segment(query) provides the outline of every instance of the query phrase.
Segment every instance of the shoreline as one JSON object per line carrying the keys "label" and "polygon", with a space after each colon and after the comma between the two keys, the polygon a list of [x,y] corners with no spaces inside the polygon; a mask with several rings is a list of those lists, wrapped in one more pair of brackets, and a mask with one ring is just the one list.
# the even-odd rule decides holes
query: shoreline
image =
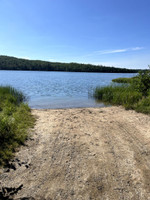
{"label": "shoreline", "polygon": [[122,107],[122,108],[124,107],[120,106],[108,105],[110,106],[106,106],[92,107],[75,107],[61,108],[38,108],[40,109],[36,108],[30,108],[32,112],[33,109],[33,111],[36,110],[42,111],[55,110],[63,110],[78,109],[96,109],[101,108],[116,107]]}

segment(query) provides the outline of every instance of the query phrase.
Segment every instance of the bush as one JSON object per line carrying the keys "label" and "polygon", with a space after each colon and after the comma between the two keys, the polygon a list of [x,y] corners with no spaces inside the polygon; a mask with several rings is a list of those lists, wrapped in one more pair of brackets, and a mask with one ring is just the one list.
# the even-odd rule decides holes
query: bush
{"label": "bush", "polygon": [[133,80],[132,83],[133,86],[135,90],[142,93],[142,95],[146,97],[149,93],[150,91],[150,70],[145,70],[147,71],[143,71],[139,72],[138,77],[137,75],[137,79]]}

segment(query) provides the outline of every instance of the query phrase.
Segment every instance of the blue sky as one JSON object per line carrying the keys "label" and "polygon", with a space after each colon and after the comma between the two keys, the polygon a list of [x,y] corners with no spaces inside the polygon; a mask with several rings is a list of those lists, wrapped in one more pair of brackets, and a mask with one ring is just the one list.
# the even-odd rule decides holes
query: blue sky
{"label": "blue sky", "polygon": [[111,66],[133,68],[146,68],[150,63],[150,0],[0,0],[0,55],[7,55],[30,59],[38,59],[50,61],[87,63],[100,64]]}

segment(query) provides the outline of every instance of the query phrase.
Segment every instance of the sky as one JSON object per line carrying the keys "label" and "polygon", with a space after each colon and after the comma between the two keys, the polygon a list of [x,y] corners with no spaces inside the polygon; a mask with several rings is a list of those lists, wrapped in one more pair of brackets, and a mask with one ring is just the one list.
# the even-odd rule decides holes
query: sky
{"label": "sky", "polygon": [[89,63],[99,65],[141,69],[147,69],[150,64],[150,0],[0,0],[0,55],[4,55],[13,56],[21,58],[43,60],[55,62],[68,62]]}

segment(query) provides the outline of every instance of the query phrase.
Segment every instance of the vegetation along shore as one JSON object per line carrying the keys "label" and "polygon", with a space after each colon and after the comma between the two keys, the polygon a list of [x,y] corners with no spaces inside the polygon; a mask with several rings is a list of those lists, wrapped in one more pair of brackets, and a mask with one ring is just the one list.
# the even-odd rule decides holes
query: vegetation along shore
{"label": "vegetation along shore", "polygon": [[94,92],[94,97],[98,100],[113,105],[122,105],[127,109],[133,109],[139,112],[150,114],[150,70],[146,70],[148,71],[141,71],[136,77],[130,78],[124,78],[114,79],[113,82],[121,83],[121,85],[112,85],[105,87],[97,87]]}
{"label": "vegetation along shore", "polygon": [[14,151],[20,144],[24,144],[24,143],[27,138],[29,128],[34,125],[34,119],[32,115],[31,116],[31,111],[27,104],[24,103],[25,99],[26,99],[24,95],[20,92],[13,88],[8,86],[4,87],[1,86],[0,89],[0,165],[7,165],[8,161],[12,156]]}

